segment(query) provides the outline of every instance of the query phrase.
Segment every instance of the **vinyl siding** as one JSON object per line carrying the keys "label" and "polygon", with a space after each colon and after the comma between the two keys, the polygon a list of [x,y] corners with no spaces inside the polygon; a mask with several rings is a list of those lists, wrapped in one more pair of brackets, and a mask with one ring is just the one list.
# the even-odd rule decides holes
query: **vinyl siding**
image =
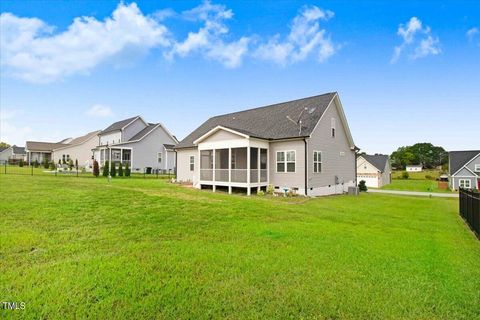
{"label": "vinyl siding", "polygon": [[122,135],[122,142],[124,142],[128,141],[134,136],[146,127],[145,123],[139,118],[138,118],[124,129]]}
{"label": "vinyl siding", "polygon": [[[356,181],[355,173],[356,161],[356,156],[354,151],[350,149],[350,146],[345,129],[337,109],[336,101],[334,100],[321,119],[308,141],[308,188],[314,188],[335,185],[335,176],[338,176],[339,184]],[[313,173],[313,151],[322,151],[322,173]],[[335,137],[331,136],[331,118],[335,118],[336,126]],[[339,155],[341,151],[345,154],[343,156]]]}
{"label": "vinyl siding", "polygon": [[[297,188],[303,190],[305,189],[305,147],[304,140],[288,140],[290,141],[271,142],[269,148],[269,161],[270,183],[271,185],[280,187]],[[294,173],[287,172],[283,173],[276,173],[276,151],[290,151],[292,150],[296,151],[296,165]]]}
{"label": "vinyl siding", "polygon": [[87,164],[91,163],[91,158],[93,154],[92,150],[97,146],[98,140],[98,136],[93,136],[87,141],[82,144],[60,149],[54,150],[52,155],[54,163],[58,163],[59,158],[61,160],[63,155],[69,155],[72,161],[78,160],[78,164],[82,167]]}
{"label": "vinyl siding", "polygon": [[[480,155],[477,155],[466,167],[472,171],[473,172],[475,172],[475,164],[480,165]],[[480,173],[477,172],[476,174],[479,176],[480,176]]]}
{"label": "vinyl siding", "polygon": [[105,145],[115,143],[119,143],[117,142],[121,141],[121,131],[116,131],[103,135],[101,135],[99,141],[100,141],[100,145]]}
{"label": "vinyl siding", "polygon": [[477,178],[475,177],[454,177],[452,178],[453,182],[453,189],[458,190],[459,188],[460,181],[461,179],[465,179],[470,180],[470,183],[472,188],[476,188],[477,186]]}
{"label": "vinyl siding", "polygon": [[8,161],[9,158],[13,156],[13,148],[11,147],[8,148],[0,152],[0,160],[1,162]]}
{"label": "vinyl siding", "polygon": [[[198,153],[198,148],[189,148],[187,149],[181,149],[177,150],[177,160],[178,164],[177,169],[177,180],[180,182],[197,182],[199,164]],[[194,156],[195,161],[194,166],[194,171],[190,171],[190,156]]]}

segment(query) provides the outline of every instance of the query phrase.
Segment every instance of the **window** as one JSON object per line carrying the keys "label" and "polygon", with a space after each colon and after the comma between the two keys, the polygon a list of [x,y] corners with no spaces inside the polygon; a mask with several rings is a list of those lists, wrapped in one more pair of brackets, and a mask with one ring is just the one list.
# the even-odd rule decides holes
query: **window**
{"label": "window", "polygon": [[335,137],[336,120],[335,118],[331,118],[331,136],[334,137]]}
{"label": "window", "polygon": [[314,151],[313,162],[313,169],[314,173],[321,173],[322,169],[322,155],[321,151]]}
{"label": "window", "polygon": [[281,173],[284,172],[295,172],[296,162],[296,155],[295,151],[278,151],[276,155],[277,168],[277,172]]}
{"label": "window", "polygon": [[190,171],[194,171],[194,156],[190,156]]}
{"label": "window", "polygon": [[460,178],[459,183],[460,188],[470,189],[471,187],[471,181],[468,179],[461,179]]}
{"label": "window", "polygon": [[158,163],[162,163],[162,153],[160,152],[158,153],[157,154],[157,159]]}
{"label": "window", "polygon": [[480,172],[480,164],[475,164],[474,170],[475,169],[474,171],[476,172]]}

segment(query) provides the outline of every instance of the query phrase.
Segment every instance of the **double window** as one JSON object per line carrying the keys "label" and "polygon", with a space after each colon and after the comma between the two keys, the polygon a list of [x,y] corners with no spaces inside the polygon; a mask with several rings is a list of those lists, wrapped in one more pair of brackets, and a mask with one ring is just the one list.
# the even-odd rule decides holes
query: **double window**
{"label": "double window", "polygon": [[460,179],[459,182],[459,187],[461,188],[470,189],[471,187],[471,180],[469,179]]}
{"label": "double window", "polygon": [[322,171],[322,155],[321,151],[313,151],[313,172],[316,173],[321,173]]}
{"label": "double window", "polygon": [[194,171],[194,156],[190,156],[190,171]]}
{"label": "double window", "polygon": [[278,173],[282,173],[287,172],[291,173],[295,172],[296,168],[296,152],[294,151],[277,151],[276,156],[276,168]]}

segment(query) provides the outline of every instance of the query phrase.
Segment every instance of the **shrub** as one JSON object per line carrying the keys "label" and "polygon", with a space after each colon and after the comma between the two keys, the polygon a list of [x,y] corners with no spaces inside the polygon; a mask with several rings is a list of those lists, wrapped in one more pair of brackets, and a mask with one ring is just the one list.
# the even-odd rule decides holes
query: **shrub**
{"label": "shrub", "polygon": [[94,159],[93,166],[93,175],[96,177],[100,176],[99,175],[99,165],[97,161],[95,160]]}
{"label": "shrub", "polygon": [[289,189],[286,194],[288,198],[289,197],[293,197],[297,196],[297,194],[295,190],[291,189]]}
{"label": "shrub", "polygon": [[430,180],[435,180],[435,177],[434,177],[430,175],[425,175],[425,179]]}
{"label": "shrub", "polygon": [[103,173],[102,174],[104,177],[108,177],[109,175],[109,161],[107,161],[109,160],[105,161],[103,169]]}
{"label": "shrub", "polygon": [[111,166],[110,175],[111,177],[115,177],[116,175],[116,164],[112,162]]}
{"label": "shrub", "polygon": [[24,166],[24,162],[23,159],[20,159],[19,163],[19,167],[23,167]]}
{"label": "shrub", "polygon": [[409,173],[407,171],[403,171],[405,172],[402,172],[401,178],[404,179],[409,179]]}
{"label": "shrub", "polygon": [[60,165],[62,164],[61,159],[58,160],[58,161],[59,166]]}
{"label": "shrub", "polygon": [[50,170],[54,171],[56,168],[55,163],[52,161],[49,166]]}
{"label": "shrub", "polygon": [[123,177],[124,173],[122,164],[120,161],[118,169],[118,175],[119,177]]}
{"label": "shrub", "polygon": [[39,167],[39,163],[38,160],[35,160],[33,165],[34,165],[35,168],[38,168]]}
{"label": "shrub", "polygon": [[265,194],[266,193],[262,190],[260,188],[257,192],[257,195],[260,196],[264,196]]}
{"label": "shrub", "polygon": [[358,188],[359,186],[359,191],[366,192],[368,189],[366,185],[366,181],[365,180],[361,180],[360,182],[359,180]]}
{"label": "shrub", "polygon": [[50,165],[49,161],[45,158],[43,164],[44,169],[49,169]]}
{"label": "shrub", "polygon": [[69,170],[71,171],[73,169],[74,165],[74,164],[72,159],[70,159],[68,163]]}
{"label": "shrub", "polygon": [[266,194],[271,195],[274,193],[274,186],[270,184],[267,186],[266,193]]}
{"label": "shrub", "polygon": [[62,164],[64,164],[64,165],[68,163],[66,162],[65,158],[62,159]]}
{"label": "shrub", "polygon": [[78,159],[76,159],[75,162],[75,166],[78,171]]}
{"label": "shrub", "polygon": [[131,172],[130,168],[128,163],[126,163],[125,168],[125,176],[128,177],[130,176]]}

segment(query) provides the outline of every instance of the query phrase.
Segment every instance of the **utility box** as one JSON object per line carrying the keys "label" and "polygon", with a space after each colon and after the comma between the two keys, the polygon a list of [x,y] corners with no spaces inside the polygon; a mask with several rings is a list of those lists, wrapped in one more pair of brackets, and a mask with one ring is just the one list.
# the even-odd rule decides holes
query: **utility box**
{"label": "utility box", "polygon": [[358,196],[359,194],[359,188],[357,187],[348,187],[348,195],[353,195]]}

